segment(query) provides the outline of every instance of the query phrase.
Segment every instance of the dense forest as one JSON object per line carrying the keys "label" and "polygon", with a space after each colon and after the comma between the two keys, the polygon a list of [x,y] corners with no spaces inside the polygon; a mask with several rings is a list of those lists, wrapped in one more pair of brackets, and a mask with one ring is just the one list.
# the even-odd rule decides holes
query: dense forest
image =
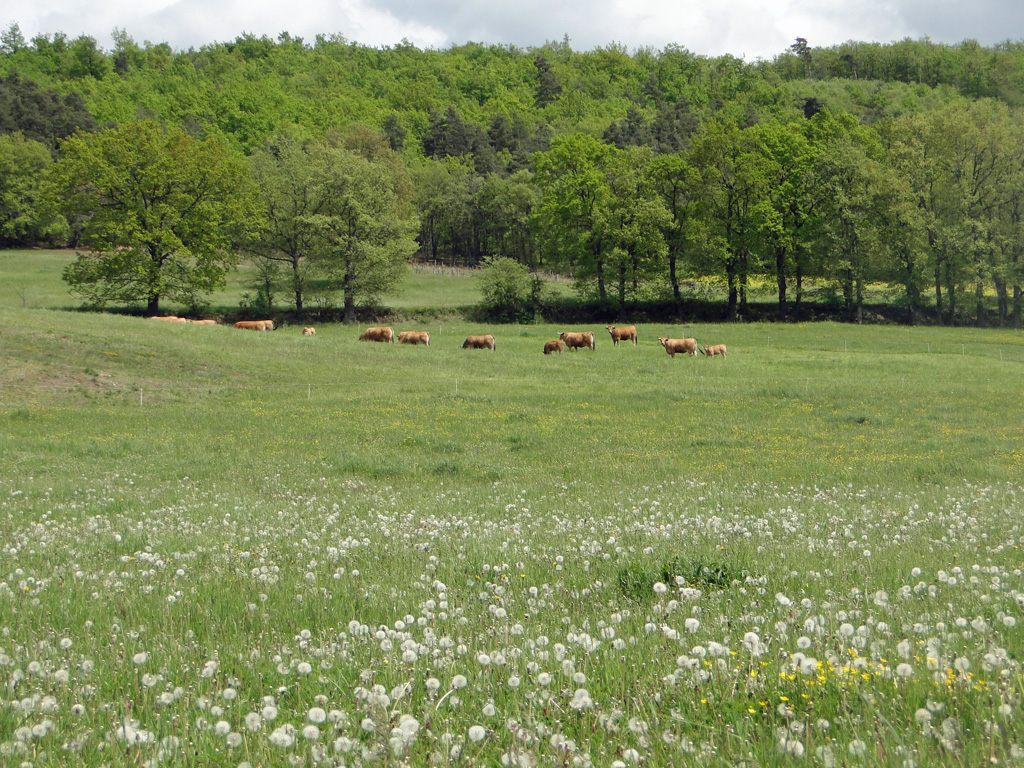
{"label": "dense forest", "polygon": [[[103,51],[92,38],[49,34],[26,40],[14,24],[0,36],[0,247],[75,245],[120,254],[113,263],[79,259],[64,277],[89,302],[142,300],[155,310],[160,296],[198,301],[241,256],[257,264],[264,295],[281,285],[299,313],[320,290],[339,294],[351,319],[354,305],[384,293],[409,257],[471,267],[510,258],[527,268],[570,275],[581,297],[622,318],[639,306],[680,306],[710,282],[721,286],[721,317],[752,317],[751,285],[772,284],[774,318],[805,317],[810,304],[825,302],[849,320],[863,320],[867,287],[885,285],[892,315],[909,322],[1021,324],[1024,319],[1024,43],[943,45],[926,40],[814,47],[801,37],[770,61],[702,56],[677,46],[630,51],[615,45],[579,53],[566,40],[528,49],[473,43],[441,50],[421,50],[406,42],[380,49],[333,37],[251,36],[180,52],[115,31],[113,50]],[[165,169],[131,193],[141,202],[112,217],[110,200],[125,201],[117,165]],[[180,186],[166,196],[194,217],[165,227],[167,207],[140,209],[172,175]],[[214,210],[209,190],[238,198]],[[213,220],[219,231],[215,244],[200,242]],[[211,219],[195,219],[198,199]]]}

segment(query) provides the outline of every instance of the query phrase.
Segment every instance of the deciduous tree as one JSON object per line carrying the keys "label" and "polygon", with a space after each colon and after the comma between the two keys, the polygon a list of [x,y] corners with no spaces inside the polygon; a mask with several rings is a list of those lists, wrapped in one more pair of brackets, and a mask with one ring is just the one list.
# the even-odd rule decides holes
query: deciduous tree
{"label": "deciduous tree", "polygon": [[161,299],[168,298],[194,305],[202,294],[222,285],[226,271],[238,261],[233,246],[260,224],[260,215],[255,190],[244,164],[216,140],[195,141],[178,129],[166,130],[151,122],[141,122],[93,134],[76,134],[63,143],[60,157],[46,183],[50,199],[65,215],[83,217],[83,240],[90,249],[65,269],[64,278],[74,293],[82,295],[90,304],[101,305],[109,301],[144,302],[150,315],[158,312]]}

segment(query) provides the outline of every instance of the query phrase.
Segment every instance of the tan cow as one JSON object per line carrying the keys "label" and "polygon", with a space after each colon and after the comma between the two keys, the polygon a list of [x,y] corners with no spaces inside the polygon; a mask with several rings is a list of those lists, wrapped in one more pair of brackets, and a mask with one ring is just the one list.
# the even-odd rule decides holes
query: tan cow
{"label": "tan cow", "polygon": [[146,319],[153,320],[158,320],[167,322],[178,323],[187,323],[188,321],[184,318],[173,316],[151,316]]}
{"label": "tan cow", "polygon": [[359,336],[359,341],[369,341],[389,343],[393,343],[394,339],[394,330],[390,327],[371,327]]}
{"label": "tan cow", "polygon": [[610,325],[605,327],[610,334],[613,341],[613,346],[617,346],[622,340],[632,341],[635,346],[638,342],[637,337],[637,330],[635,326],[619,327]]}
{"label": "tan cow", "polygon": [[398,342],[404,344],[416,345],[421,344],[429,347],[429,332],[423,331],[403,331],[399,333]]}
{"label": "tan cow", "polygon": [[316,334],[315,328],[311,327],[304,327],[302,331],[302,336],[311,336]]}
{"label": "tan cow", "polygon": [[197,320],[190,320],[189,322],[190,324],[207,326],[218,325],[217,321],[213,319],[201,319]]}
{"label": "tan cow", "polygon": [[564,342],[567,347],[574,351],[577,348],[588,348],[595,351],[595,335],[591,332],[563,332],[559,334],[559,339]]}
{"label": "tan cow", "polygon": [[716,355],[720,355],[724,358],[726,358],[726,344],[719,344],[710,346],[704,345],[704,354],[709,357],[713,357]]}
{"label": "tan cow", "polygon": [[564,342],[560,339],[545,342],[543,352],[546,355],[556,352],[560,355],[563,354],[564,346]]}
{"label": "tan cow", "polygon": [[664,337],[658,337],[659,341],[671,357],[674,357],[676,353],[684,353],[695,357],[697,353],[697,342],[695,338],[675,339],[671,339]]}
{"label": "tan cow", "polygon": [[274,330],[274,320],[255,320],[253,321],[239,321],[234,324],[234,328],[258,331],[269,331]]}
{"label": "tan cow", "polygon": [[496,345],[494,335],[488,334],[486,335],[472,335],[467,337],[463,345],[463,349],[485,349],[496,350]]}

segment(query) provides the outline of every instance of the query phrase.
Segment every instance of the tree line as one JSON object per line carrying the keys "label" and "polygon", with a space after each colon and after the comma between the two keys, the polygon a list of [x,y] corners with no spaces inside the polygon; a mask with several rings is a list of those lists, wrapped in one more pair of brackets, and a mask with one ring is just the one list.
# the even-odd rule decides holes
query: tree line
{"label": "tree line", "polygon": [[249,302],[254,309],[285,299],[299,314],[340,301],[345,318],[353,319],[357,303],[377,300],[398,280],[409,257],[476,267],[502,259],[571,276],[580,295],[622,316],[643,302],[682,303],[698,278],[722,285],[726,319],[747,316],[753,282],[772,282],[777,317],[797,316],[822,286],[851,321],[864,319],[866,288],[882,284],[907,321],[1022,323],[1021,201],[1024,190],[1024,50],[1017,44],[940,46],[926,41],[813,48],[802,38],[770,62],[701,57],[678,47],[629,53],[617,46],[575,53],[566,41],[528,50],[474,44],[423,52],[408,44],[375,49],[320,35],[312,45],[283,33],[276,41],[251,36],[180,53],[115,32],[115,50],[102,52],[91,39],[46,35],[25,42],[14,24],[0,39],[0,247],[70,243],[91,247],[64,274],[71,287],[91,303],[142,303],[154,313],[163,297],[196,305],[242,257],[258,265]]}

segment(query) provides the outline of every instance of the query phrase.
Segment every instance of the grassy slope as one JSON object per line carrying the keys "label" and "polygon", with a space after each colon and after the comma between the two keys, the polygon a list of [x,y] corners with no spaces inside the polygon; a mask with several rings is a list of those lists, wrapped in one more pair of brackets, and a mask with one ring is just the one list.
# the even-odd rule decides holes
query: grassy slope
{"label": "grassy slope", "polygon": [[[158,478],[206,475],[244,488],[257,476],[283,471],[313,478],[328,475],[432,484],[450,477],[465,482],[515,481],[550,485],[585,478],[599,486],[656,482],[667,477],[740,482],[885,484],[953,479],[1013,479],[1021,470],[1024,426],[1014,417],[1024,339],[1007,332],[929,329],[855,328],[841,325],[696,327],[641,326],[641,345],[615,348],[599,335],[598,349],[545,358],[540,347],[559,330],[545,326],[482,328],[461,324],[416,327],[432,330],[431,349],[359,343],[352,327],[323,327],[310,339],[291,327],[269,334],[162,324],[129,317],[4,308],[0,392],[7,472],[30,475],[79,475],[91,467],[146,467]],[[669,358],[654,339],[663,334],[729,343],[729,359]],[[465,334],[491,330],[498,336],[496,353],[461,350]]]}
{"label": "grassy slope", "polygon": [[[12,700],[50,691],[59,703],[47,750],[66,763],[61,743],[93,734],[76,759],[80,765],[138,766],[155,748],[105,749],[106,734],[129,715],[160,735],[180,734],[189,759],[223,764],[223,739],[198,726],[198,700],[230,684],[239,699],[223,714],[236,730],[267,693],[277,694],[281,720],[302,726],[313,703],[351,712],[354,737],[363,714],[352,692],[368,668],[386,689],[414,679],[416,700],[401,703],[427,723],[415,765],[429,765],[434,734],[464,733],[490,701],[498,707],[488,738],[466,764],[496,764],[512,737],[501,729],[506,718],[558,728],[598,757],[639,745],[653,766],[683,763],[660,735],[644,747],[623,725],[615,734],[567,709],[576,682],[531,643],[541,636],[563,643],[601,708],[721,749],[719,764],[794,765],[776,747],[781,703],[791,702],[802,720],[828,719],[839,761],[877,739],[889,752],[871,755],[871,765],[900,765],[911,752],[925,764],[981,764],[1024,740],[1014,717],[1005,719],[1007,737],[993,744],[980,721],[1019,692],[1019,666],[985,673],[981,655],[998,646],[1020,659],[1018,485],[1024,463],[1017,382],[1024,362],[1024,338],[1013,332],[816,325],[642,326],[639,345],[613,348],[601,330],[596,351],[544,357],[540,347],[556,327],[433,325],[430,349],[359,343],[354,328],[324,325],[310,338],[292,326],[270,334],[166,324],[131,317],[0,305],[0,577],[0,617],[17,670],[36,660],[73,669],[71,685],[40,676],[17,688]],[[369,640],[337,644],[352,621],[376,628],[422,611],[432,595],[440,602],[428,625],[468,646],[437,669],[426,655],[413,667]],[[914,677],[895,685],[890,674],[822,662],[816,679],[796,676],[789,657],[806,631],[816,657],[899,659],[898,641],[914,640]],[[664,684],[690,646],[711,640],[733,647],[735,668],[707,683]],[[963,722],[964,759],[954,758],[915,725],[916,711],[934,699]],[[669,359],[654,339],[666,334],[729,344],[729,359]],[[707,591],[672,615],[654,604],[653,582],[680,573]],[[968,657],[979,677],[933,682],[926,669],[924,637],[942,635],[944,666]],[[423,678],[436,673],[445,687],[457,671],[472,679],[457,710],[423,697]],[[307,659],[295,643],[305,629],[332,669],[303,678],[275,659]],[[610,626],[629,644],[584,654],[569,636]],[[282,762],[267,725],[245,741],[252,765]],[[521,689],[477,664],[477,652],[505,650]],[[138,677],[152,669],[160,686],[188,691],[180,703],[157,707]],[[528,663],[556,672],[558,714],[540,699]],[[0,707],[0,741],[44,716]],[[493,330],[497,352],[461,350],[465,333]],[[684,618],[700,615],[700,631],[669,642],[651,621],[682,630]],[[740,638],[751,629],[772,645],[760,661],[749,657]],[[855,648],[841,628],[863,622],[871,638]],[[974,635],[947,630],[982,616],[992,628]],[[224,666],[213,681],[200,672],[212,657]],[[97,664],[92,676],[74,671],[81,657]],[[139,666],[126,662],[141,650],[151,655]]]}

